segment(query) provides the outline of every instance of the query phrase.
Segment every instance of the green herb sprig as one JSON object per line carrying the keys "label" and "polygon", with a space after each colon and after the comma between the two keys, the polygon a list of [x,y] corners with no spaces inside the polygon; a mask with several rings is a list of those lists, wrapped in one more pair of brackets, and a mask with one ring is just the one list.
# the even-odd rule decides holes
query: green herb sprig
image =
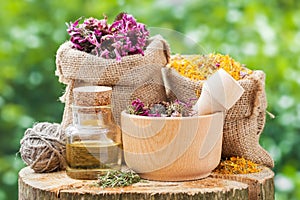
{"label": "green herb sprig", "polygon": [[100,187],[104,188],[113,187],[123,187],[131,185],[140,181],[141,179],[139,175],[134,172],[130,171],[126,171],[110,170],[104,175],[98,177],[98,179],[97,183]]}

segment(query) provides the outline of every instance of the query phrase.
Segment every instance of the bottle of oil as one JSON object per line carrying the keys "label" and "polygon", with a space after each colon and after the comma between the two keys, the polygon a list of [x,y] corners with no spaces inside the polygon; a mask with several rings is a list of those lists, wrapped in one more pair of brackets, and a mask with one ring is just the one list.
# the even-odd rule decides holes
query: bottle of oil
{"label": "bottle of oil", "polygon": [[[100,92],[108,87],[103,88],[103,86],[100,91],[97,90],[84,93],[85,101],[76,100],[77,103],[72,107],[73,117],[73,124],[66,129],[67,140],[66,147],[66,155],[67,167],[66,171],[68,176],[75,179],[97,179],[98,176],[105,173],[109,170],[113,169],[118,170],[121,168],[122,154],[121,133],[118,127],[113,120],[110,102],[104,103],[100,100],[102,105],[83,103],[86,105],[81,105],[77,102],[86,102],[90,92]],[[78,88],[78,90],[87,91],[86,89]],[[90,102],[94,99],[95,95],[94,96],[89,102]],[[76,98],[81,98],[78,94]],[[98,98],[101,97],[98,93]]]}

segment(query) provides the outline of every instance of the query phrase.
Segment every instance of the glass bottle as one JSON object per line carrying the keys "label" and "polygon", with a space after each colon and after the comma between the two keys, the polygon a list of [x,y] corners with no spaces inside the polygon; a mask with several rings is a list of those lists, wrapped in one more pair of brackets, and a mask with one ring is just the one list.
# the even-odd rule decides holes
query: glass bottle
{"label": "glass bottle", "polygon": [[68,176],[75,179],[96,179],[99,175],[103,174],[112,169],[120,171],[122,159],[122,154],[121,133],[119,127],[114,123],[112,115],[111,106],[109,105],[102,105],[98,106],[92,105],[85,106],[79,105],[73,105],[72,109],[73,115],[73,124],[66,129],[67,140],[66,145],[66,155],[67,167],[66,171]]}

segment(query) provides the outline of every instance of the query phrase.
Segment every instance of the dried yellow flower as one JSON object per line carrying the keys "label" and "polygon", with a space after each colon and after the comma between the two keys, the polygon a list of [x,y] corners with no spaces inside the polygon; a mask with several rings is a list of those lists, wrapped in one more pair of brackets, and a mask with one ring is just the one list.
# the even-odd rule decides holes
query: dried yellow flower
{"label": "dried yellow flower", "polygon": [[241,174],[256,173],[261,171],[261,168],[259,168],[258,164],[254,163],[253,162],[242,157],[229,157],[231,158],[221,161],[217,168],[214,171],[214,172],[222,174]]}
{"label": "dried yellow flower", "polygon": [[189,78],[194,81],[205,80],[212,74],[221,68],[228,72],[235,80],[241,80],[244,76],[252,73],[252,71],[248,69],[243,65],[236,61],[228,55],[217,54],[199,55],[195,55],[183,56],[178,54],[171,57],[170,61],[167,66],[168,67],[173,68],[180,74],[185,77]]}

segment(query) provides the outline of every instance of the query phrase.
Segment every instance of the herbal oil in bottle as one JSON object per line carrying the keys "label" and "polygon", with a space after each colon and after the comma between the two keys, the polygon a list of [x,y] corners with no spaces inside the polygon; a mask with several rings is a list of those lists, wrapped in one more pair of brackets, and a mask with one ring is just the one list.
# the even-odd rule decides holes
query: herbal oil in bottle
{"label": "herbal oil in bottle", "polygon": [[121,133],[117,126],[113,122],[110,106],[91,106],[87,107],[79,106],[73,106],[73,119],[74,117],[73,125],[67,128],[66,132],[67,136],[66,153],[67,167],[66,171],[68,176],[75,179],[96,179],[99,175],[103,174],[112,169],[116,170],[120,170],[121,166],[122,156]]}

